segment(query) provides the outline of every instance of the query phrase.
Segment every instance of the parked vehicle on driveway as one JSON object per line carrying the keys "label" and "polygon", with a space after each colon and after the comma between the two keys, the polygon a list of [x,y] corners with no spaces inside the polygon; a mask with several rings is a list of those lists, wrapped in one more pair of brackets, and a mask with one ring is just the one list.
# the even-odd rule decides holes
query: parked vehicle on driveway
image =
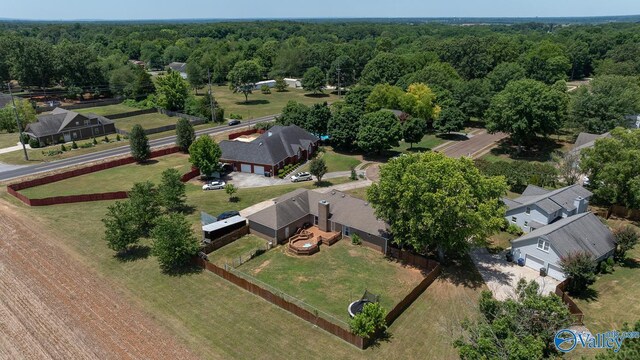
{"label": "parked vehicle on driveway", "polygon": [[227,219],[235,216],[239,216],[241,214],[237,211],[226,211],[217,216],[217,220],[219,221]]}
{"label": "parked vehicle on driveway", "polygon": [[232,126],[240,124],[241,122],[240,120],[234,119],[235,120],[230,120],[228,123],[229,126]]}
{"label": "parked vehicle on driveway", "polygon": [[301,172],[292,176],[291,179],[292,182],[309,181],[313,180],[311,174],[307,172]]}
{"label": "parked vehicle on driveway", "polygon": [[205,190],[217,190],[222,189],[225,187],[226,183],[223,181],[213,181],[211,182],[206,184],[202,186],[202,189]]}

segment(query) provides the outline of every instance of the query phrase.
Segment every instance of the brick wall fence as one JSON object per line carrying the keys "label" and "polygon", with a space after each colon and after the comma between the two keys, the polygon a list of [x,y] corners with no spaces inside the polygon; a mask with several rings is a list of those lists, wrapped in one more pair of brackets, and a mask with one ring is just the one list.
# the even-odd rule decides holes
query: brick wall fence
{"label": "brick wall fence", "polygon": [[567,285],[570,280],[566,279],[557,285],[555,290],[555,294],[559,296],[562,300],[568,307],[573,319],[575,325],[583,325],[584,315],[582,311],[578,306],[568,295],[565,291]]}
{"label": "brick wall fence", "polygon": [[[121,199],[127,198],[127,192],[123,191],[88,194],[63,196],[50,197],[38,199],[31,199],[18,191],[59,181],[71,178],[124,165],[131,164],[136,162],[130,155],[129,157],[113,160],[98,164],[35,179],[7,185],[7,192],[29,206],[46,206],[60,204]],[[168,148],[151,151],[151,158],[172,154],[180,151],[179,147],[176,146]],[[193,169],[181,177],[181,181],[186,182],[200,175],[199,169]]]}
{"label": "brick wall fence", "polygon": [[[374,338],[363,338],[352,333],[348,330],[290,302],[277,295],[206,260],[197,257],[193,259],[197,265],[254,294],[312,324],[332,334],[361,349],[365,349],[374,342]],[[390,325],[433,283],[440,273],[441,267],[439,263],[421,256],[397,249],[392,249],[388,256],[394,257],[406,264],[423,268],[427,273],[424,279],[388,313],[385,320]]]}

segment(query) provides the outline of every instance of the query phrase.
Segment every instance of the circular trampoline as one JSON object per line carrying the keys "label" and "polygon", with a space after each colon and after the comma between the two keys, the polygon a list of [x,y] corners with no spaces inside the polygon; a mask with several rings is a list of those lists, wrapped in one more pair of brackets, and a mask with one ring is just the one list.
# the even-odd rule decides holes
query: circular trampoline
{"label": "circular trampoline", "polygon": [[358,314],[362,312],[365,304],[370,303],[372,302],[366,299],[362,299],[353,302],[349,305],[348,310],[350,317],[353,317]]}

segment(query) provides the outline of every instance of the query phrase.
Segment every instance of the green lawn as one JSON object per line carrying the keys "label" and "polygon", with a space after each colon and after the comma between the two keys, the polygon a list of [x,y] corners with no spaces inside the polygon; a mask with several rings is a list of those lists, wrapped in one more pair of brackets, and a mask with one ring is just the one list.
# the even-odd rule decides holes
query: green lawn
{"label": "green lawn", "polygon": [[[426,358],[457,359],[458,353],[451,344],[460,334],[460,321],[477,314],[476,306],[480,290],[484,289],[473,266],[462,269],[455,268],[447,269],[390,328],[391,339],[367,350],[362,351],[265,301],[208,272],[204,272],[181,276],[171,276],[162,274],[155,258],[151,256],[133,261],[118,261],[104,243],[102,218],[110,201],[29,208],[6,194],[6,190],[1,189],[0,199],[8,201],[48,230],[72,256],[97,272],[134,303],[142,307],[159,325],[163,326],[202,358],[211,359],[245,358],[314,359],[369,359],[373,357],[389,359],[422,359]],[[241,203],[247,196],[259,201],[261,189],[263,200],[278,194],[265,192],[272,189],[283,190],[289,186],[276,186],[268,188],[240,190]],[[199,191],[198,196],[213,198],[207,203],[219,210],[236,206],[226,200],[224,194]],[[189,203],[196,204],[194,192],[189,192]],[[194,225],[199,221],[196,213],[192,218]],[[81,215],[82,226],[77,225]],[[334,270],[326,267],[325,272]]]}
{"label": "green lawn", "polygon": [[238,270],[270,285],[318,309],[346,322],[349,318],[347,308],[351,302],[360,298],[366,289],[380,296],[380,301],[385,309],[390,310],[424,278],[418,269],[405,267],[396,262],[389,261],[379,252],[361,245],[352,245],[349,239],[342,239],[331,247],[323,246],[320,252],[308,257],[292,256],[286,252],[286,246],[280,246],[240,266]]}
{"label": "green lawn", "polygon": [[436,136],[437,135],[429,134],[424,136],[422,140],[418,143],[413,144],[412,148],[410,148],[410,144],[403,141],[400,142],[399,146],[391,149],[392,151],[404,153],[405,152],[413,151],[413,152],[430,150],[439,145],[447,141],[446,140]]}
{"label": "green lawn", "polygon": [[146,164],[133,164],[125,165],[68,179],[61,181],[22,190],[21,193],[31,198],[37,198],[68,195],[85,194],[101,192],[124,191],[130,190],[134,183],[149,180],[156,183],[159,183],[162,171],[169,168],[174,168],[179,170],[181,174],[187,172],[191,169],[191,165],[188,161],[188,155],[178,153],[152,159]]}
{"label": "green lawn", "polygon": [[147,114],[140,115],[119,119],[114,120],[116,128],[127,131],[130,131],[134,125],[139,124],[145,129],[149,129],[175,124],[179,118],[177,117],[171,117],[163,114],[157,113],[153,113]]}
{"label": "green lawn", "polygon": [[232,264],[240,258],[246,259],[258,249],[265,249],[267,244],[267,240],[250,234],[243,237],[221,248],[216,250],[208,255],[209,261],[221,267],[227,264]]}
{"label": "green lawn", "polygon": [[[326,95],[313,96],[300,89],[290,89],[284,92],[277,92],[273,88],[271,94],[263,94],[258,90],[249,95],[248,103],[245,103],[244,95],[240,93],[235,93],[226,86],[213,86],[214,95],[221,107],[225,109],[225,117],[229,118],[230,114],[238,114],[242,116],[244,120],[253,118],[276,114],[280,113],[282,109],[288,101],[292,100],[303,103],[307,105],[324,102],[332,103],[339,99],[337,95],[330,94],[325,90]],[[206,94],[204,90],[199,90],[200,95]]]}
{"label": "green lawn", "polygon": [[[358,158],[354,156],[336,153],[328,149],[321,155],[324,160],[327,167],[327,172],[349,171],[353,167],[358,166],[361,162]],[[309,171],[310,166],[310,162],[308,162],[300,168],[300,171]]]}
{"label": "green lawn", "polygon": [[[613,273],[600,275],[594,284],[587,291],[585,296],[572,296],[575,302],[585,314],[584,323],[592,333],[614,330],[620,330],[624,323],[629,322],[632,326],[640,317],[640,304],[637,300],[640,296],[640,253],[640,246],[637,245],[634,249],[627,253],[627,259],[624,265],[616,265]],[[628,222],[609,220],[609,225],[613,228],[621,224],[627,224]],[[636,231],[640,232],[640,228],[636,222],[635,226]]]}
{"label": "green lawn", "polygon": [[92,113],[103,116],[106,115],[110,115],[123,113],[135,111],[140,110],[140,109],[128,106],[121,103],[119,104],[110,105],[104,106],[99,106],[74,110],[73,111],[83,114]]}
{"label": "green lawn", "polygon": [[17,133],[12,133],[0,132],[0,149],[1,149],[14,146],[18,144],[19,138],[19,134]]}

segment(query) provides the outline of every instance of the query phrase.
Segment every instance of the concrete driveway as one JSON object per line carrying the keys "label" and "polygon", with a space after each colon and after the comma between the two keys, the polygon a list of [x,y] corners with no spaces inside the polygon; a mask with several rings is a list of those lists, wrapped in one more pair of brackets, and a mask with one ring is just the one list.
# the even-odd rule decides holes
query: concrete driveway
{"label": "concrete driveway", "polygon": [[521,267],[516,264],[507,262],[504,256],[504,252],[497,254],[491,254],[484,248],[481,248],[472,250],[471,257],[475,265],[488,287],[493,292],[495,299],[502,300],[515,297],[515,289],[519,280],[523,278],[528,281],[535,280],[540,286],[540,290],[543,294],[554,293],[559,281],[548,276],[544,277],[539,276],[539,272],[527,267]]}
{"label": "concrete driveway", "polygon": [[247,188],[262,187],[276,185],[281,185],[286,184],[291,182],[287,179],[281,179],[277,177],[267,177],[262,175],[247,173],[237,172],[233,172],[224,177],[224,181],[228,182],[233,184],[239,188]]}

